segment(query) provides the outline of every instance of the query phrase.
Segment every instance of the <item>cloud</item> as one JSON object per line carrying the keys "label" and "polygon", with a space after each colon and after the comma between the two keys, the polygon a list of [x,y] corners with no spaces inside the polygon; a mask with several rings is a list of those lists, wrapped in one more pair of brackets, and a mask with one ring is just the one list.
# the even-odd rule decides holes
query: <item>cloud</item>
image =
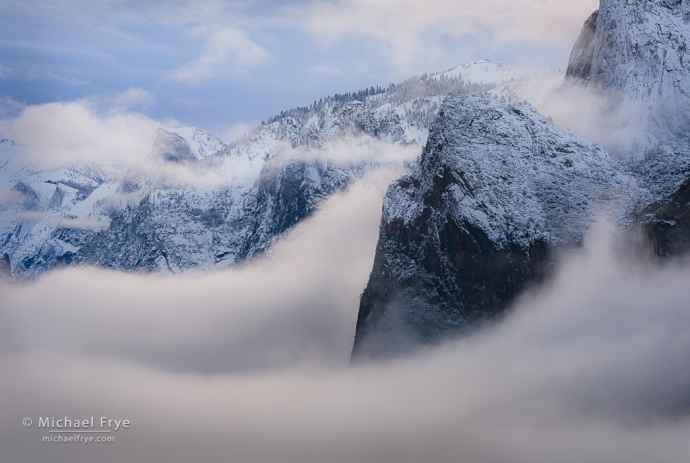
{"label": "cloud", "polygon": [[[0,366],[4,374],[0,387],[0,459],[21,463],[49,458],[57,462],[120,461],[180,462],[184,461],[379,462],[460,461],[509,463],[608,461],[680,463],[688,454],[690,395],[690,314],[687,309],[689,268],[681,263],[647,267],[616,258],[604,240],[589,241],[587,250],[570,256],[553,283],[521,299],[507,319],[475,335],[392,362],[347,366],[359,296],[370,272],[385,185],[394,174],[362,181],[345,194],[331,198],[313,219],[300,225],[269,259],[229,273],[166,278],[77,269],[49,274],[34,285],[4,285],[0,302]],[[23,417],[109,417],[132,420],[132,429],[115,434],[116,442],[108,445],[43,444],[44,430],[21,426]]]}
{"label": "cloud", "polygon": [[337,67],[322,65],[314,66],[307,69],[310,74],[321,77],[341,77],[342,73]]}
{"label": "cloud", "polygon": [[[556,125],[576,132],[585,138],[600,144],[614,155],[622,155],[634,151],[642,151],[655,146],[658,142],[653,135],[655,111],[659,113],[665,109],[671,114],[671,108],[654,107],[654,103],[644,102],[628,98],[614,90],[601,90],[593,91],[589,88],[573,84],[561,87],[550,93],[537,108],[541,114],[551,117]],[[662,133],[668,133],[672,131],[668,129]]]}
{"label": "cloud", "polygon": [[15,117],[20,114],[22,110],[26,108],[26,104],[15,100],[8,96],[0,96],[0,120],[11,117]]}
{"label": "cloud", "polygon": [[[12,139],[22,147],[24,157],[31,160],[50,164],[61,164],[67,162],[90,162],[125,165],[142,160],[149,154],[158,128],[162,125],[172,125],[169,120],[166,124],[154,120],[140,114],[117,108],[112,108],[104,114],[98,113],[96,101],[84,99],[66,103],[51,103],[27,106],[15,117],[11,117],[0,120],[0,132],[3,138]],[[131,93],[125,92],[124,100],[131,99]]]}
{"label": "cloud", "polygon": [[132,108],[145,108],[154,105],[156,102],[155,98],[148,92],[141,88],[129,88],[124,92],[114,97],[111,102],[114,111],[120,111]]}
{"label": "cloud", "polygon": [[266,61],[269,56],[267,51],[249,39],[242,30],[225,27],[218,27],[200,26],[192,30],[192,35],[206,38],[202,53],[196,60],[181,67],[170,75],[170,79],[192,85],[196,85],[203,81],[234,74],[247,68],[259,65]]}
{"label": "cloud", "polygon": [[[94,269],[77,269],[50,273],[36,285],[20,285],[4,289],[0,311],[21,334],[0,337],[22,346],[80,355],[86,352],[97,352],[165,370],[201,372],[257,370],[314,363],[322,365],[347,365],[357,315],[352,310],[365,283],[374,251],[382,198],[388,183],[400,173],[396,170],[383,170],[369,176],[352,187],[347,194],[332,197],[316,217],[297,226],[288,241],[277,244],[271,255],[242,269],[172,278],[155,275],[130,275]],[[44,299],[50,292],[55,295],[71,291],[70,302],[55,304]],[[82,330],[87,324],[95,331]],[[87,285],[78,284],[85,279],[91,282]]]}
{"label": "cloud", "polygon": [[10,76],[12,72],[12,69],[9,68],[4,66],[0,65],[0,78],[5,78]]}
{"label": "cloud", "polygon": [[433,0],[426,2],[411,0],[338,0],[334,1],[315,1],[307,6],[294,8],[295,15],[304,19],[300,25],[324,46],[353,37],[368,37],[393,50],[393,60],[400,65],[408,65],[413,58],[433,51],[440,46],[439,37],[458,37],[473,38],[488,45],[500,47],[522,43],[532,46],[570,48],[585,19],[598,7],[598,2],[594,0],[575,2],[568,0],[492,0],[481,2],[470,0]]}
{"label": "cloud", "polygon": [[87,229],[100,230],[107,228],[109,224],[104,222],[93,219],[87,218],[64,218],[59,221],[58,227],[61,228]]}
{"label": "cloud", "polygon": [[244,123],[236,123],[224,130],[220,137],[225,143],[230,143],[235,141],[239,139],[244,135],[250,132],[255,126],[250,124]]}
{"label": "cloud", "polygon": [[322,147],[317,148],[299,147],[294,147],[288,142],[278,142],[276,148],[276,157],[271,161],[278,164],[284,160],[292,160],[296,159],[310,161],[319,160],[328,160],[343,165],[374,163],[381,165],[392,165],[399,166],[403,163],[415,161],[421,155],[422,147],[416,143],[405,146],[393,145],[366,134],[355,136],[341,137],[337,139],[325,142]]}

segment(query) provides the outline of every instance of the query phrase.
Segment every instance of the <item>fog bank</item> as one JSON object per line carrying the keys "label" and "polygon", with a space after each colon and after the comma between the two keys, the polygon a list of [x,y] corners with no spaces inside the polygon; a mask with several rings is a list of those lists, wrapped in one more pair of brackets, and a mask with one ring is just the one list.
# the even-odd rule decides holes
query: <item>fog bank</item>
{"label": "fog bank", "polygon": [[[314,218],[302,224],[264,261],[238,271],[167,278],[78,269],[52,273],[30,286],[3,286],[0,301],[0,460],[14,462],[228,461],[237,462],[590,462],[683,462],[689,453],[690,363],[689,267],[681,262],[662,267],[637,265],[612,254],[605,229],[597,229],[583,252],[566,256],[557,278],[547,287],[523,297],[504,320],[473,336],[390,362],[347,366],[359,299],[371,268],[384,186],[395,174],[367,179],[328,201]],[[107,417],[131,420],[131,429],[115,432],[115,443],[79,445],[40,442],[46,430],[22,427],[23,417]]]}

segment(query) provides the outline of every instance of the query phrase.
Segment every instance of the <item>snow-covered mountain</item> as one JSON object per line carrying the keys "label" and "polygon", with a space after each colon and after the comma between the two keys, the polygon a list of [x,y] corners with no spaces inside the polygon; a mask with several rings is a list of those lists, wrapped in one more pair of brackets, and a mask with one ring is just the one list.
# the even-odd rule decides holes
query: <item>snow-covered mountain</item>
{"label": "snow-covered mountain", "polygon": [[[321,99],[310,106],[286,111],[261,125],[239,141],[228,146],[208,132],[189,127],[159,129],[148,162],[130,167],[70,165],[56,170],[21,164],[22,154],[16,151],[0,171],[6,200],[0,212],[0,255],[9,263],[16,278],[31,278],[57,265],[88,264],[129,271],[166,271],[211,270],[234,265],[265,251],[296,223],[313,213],[323,199],[344,188],[367,169],[391,162],[403,163],[411,161],[407,147],[422,146],[444,97],[452,92],[495,93],[499,83],[514,85],[521,81],[510,67],[487,61],[478,61],[446,72],[419,76],[395,85]],[[390,151],[383,156],[381,146],[399,147],[391,159]]]}
{"label": "snow-covered mountain", "polygon": [[690,3],[679,1],[647,1],[601,0],[599,9],[588,18],[571,54],[567,75],[572,83],[580,82],[595,90],[604,92],[614,107],[621,107],[631,118],[638,117],[644,119],[646,131],[652,136],[666,135],[670,132],[686,131],[690,121]]}
{"label": "snow-covered mountain", "polygon": [[[555,267],[558,248],[579,246],[596,213],[604,213],[624,231],[619,242],[658,259],[690,252],[690,145],[687,132],[690,73],[686,37],[690,32],[690,10],[686,2],[601,0],[601,9],[588,18],[571,54],[566,79],[553,98],[572,93],[582,98],[582,106],[595,101],[598,120],[613,119],[626,130],[624,144],[612,144],[613,154],[569,131],[556,127],[529,107],[468,95],[447,97],[414,173],[393,183],[386,196],[374,266],[360,304],[353,359],[391,355],[477,327],[484,320],[502,313],[524,288],[539,281]],[[494,96],[523,84],[507,82],[491,91]]]}
{"label": "snow-covered mountain", "polygon": [[49,268],[62,263],[68,264],[72,255],[99,230],[108,226],[113,208],[110,199],[116,194],[126,169],[118,166],[82,165],[70,165],[41,168],[32,164],[22,163],[22,147],[4,139],[0,145],[0,257],[11,264],[12,272],[15,276],[22,276],[25,270],[37,268]]}
{"label": "snow-covered mountain", "polygon": [[457,95],[446,98],[418,166],[411,175],[403,177],[392,184],[385,198],[380,235],[373,270],[361,300],[353,358],[392,354],[437,339],[446,334],[473,327],[481,320],[498,314],[528,284],[541,278],[550,266],[554,248],[579,246],[596,213],[604,211],[623,227],[629,227],[646,194],[633,176],[625,173],[620,163],[601,147],[555,126],[529,106],[502,103],[471,95]]}

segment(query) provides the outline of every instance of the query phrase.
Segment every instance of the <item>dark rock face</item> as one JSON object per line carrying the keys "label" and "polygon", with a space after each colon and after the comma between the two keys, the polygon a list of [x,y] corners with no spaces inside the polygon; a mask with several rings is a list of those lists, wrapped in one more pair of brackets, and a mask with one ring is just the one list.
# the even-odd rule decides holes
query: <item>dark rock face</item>
{"label": "dark rock face", "polygon": [[191,163],[197,160],[194,155],[192,147],[188,141],[176,134],[159,128],[157,134],[153,147],[151,155],[168,162],[183,163]]}
{"label": "dark rock face", "polygon": [[257,189],[252,227],[238,258],[243,261],[267,250],[273,242],[286,233],[299,222],[315,213],[322,202],[335,192],[342,191],[349,185],[351,181],[364,173],[367,168],[366,164],[354,165],[345,168],[326,161],[309,162],[292,160],[274,167],[269,165],[262,173]]}
{"label": "dark rock face", "polygon": [[433,342],[455,333],[471,330],[483,320],[500,314],[528,284],[541,280],[550,271],[552,248],[579,245],[592,218],[594,208],[604,204],[614,204],[620,223],[632,216],[635,199],[640,193],[634,180],[622,173],[616,161],[598,146],[554,126],[529,107],[507,104],[468,95],[453,95],[445,100],[416,171],[391,185],[384,201],[383,216],[374,265],[368,285],[362,296],[352,359],[393,355],[418,345]]}
{"label": "dark rock face", "polygon": [[571,53],[566,73],[566,77],[580,79],[587,81],[590,79],[590,74],[595,51],[595,43],[597,20],[599,11],[597,10],[587,19]]}
{"label": "dark rock face", "polygon": [[662,259],[681,256],[687,254],[690,249],[690,179],[680,187],[678,191],[669,201],[654,203],[639,213],[633,230],[642,236],[643,242],[651,256]]}
{"label": "dark rock face", "polygon": [[10,255],[4,254],[0,258],[0,279],[7,279],[11,278],[11,264],[9,256]]}

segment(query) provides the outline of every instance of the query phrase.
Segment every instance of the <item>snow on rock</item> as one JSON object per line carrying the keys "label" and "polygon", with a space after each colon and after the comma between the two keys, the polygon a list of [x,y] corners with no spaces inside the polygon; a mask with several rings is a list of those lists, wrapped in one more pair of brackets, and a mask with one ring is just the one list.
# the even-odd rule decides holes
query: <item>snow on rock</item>
{"label": "snow on rock", "polygon": [[451,95],[445,100],[416,170],[392,184],[385,198],[380,234],[373,270],[361,300],[353,357],[358,358],[398,353],[412,346],[437,340],[449,333],[470,329],[483,319],[501,312],[527,283],[539,280],[549,267],[551,251],[555,248],[579,245],[597,213],[605,213],[623,227],[629,227],[646,193],[603,148],[555,126],[528,106],[500,103],[490,99],[469,95]]}
{"label": "snow on rock", "polygon": [[690,3],[678,1],[653,1],[601,0],[599,9],[587,19],[573,48],[567,70],[564,89],[583,87],[606,101],[602,108],[591,115],[594,124],[612,132],[611,139],[602,138],[601,143],[625,162],[628,169],[649,192],[648,202],[665,201],[673,196],[690,175],[690,65]]}
{"label": "snow on rock", "polygon": [[152,156],[171,162],[195,162],[219,153],[225,149],[225,143],[213,135],[209,133],[193,127],[184,127],[173,129],[159,129],[152,149]]}
{"label": "snow on rock", "polygon": [[664,134],[686,130],[690,122],[690,6],[687,1],[649,1],[601,0],[600,9],[587,20],[571,54],[566,76],[574,83],[580,82],[596,90],[605,91],[616,105],[633,101],[634,105],[626,107],[626,112],[637,111],[647,118],[651,131],[660,131]]}
{"label": "snow on rock", "polygon": [[[690,168],[690,63],[687,40],[690,34],[690,3],[682,1],[601,0],[600,9],[588,18],[570,56],[564,84],[555,94],[531,92],[524,76],[512,78],[483,93],[501,101],[520,101],[518,94],[530,94],[530,103],[552,99],[550,107],[572,105],[571,123],[584,114],[592,118],[584,123],[602,127],[590,133],[600,135],[614,156],[599,146],[552,124],[527,106],[502,103],[470,95],[448,96],[443,105],[416,170],[392,184],[386,196],[374,267],[361,301],[353,354],[355,359],[396,354],[425,343],[438,341],[453,333],[473,330],[482,320],[500,314],[526,285],[537,282],[553,268],[554,249],[579,245],[597,212],[607,215],[626,232],[620,242],[658,258],[689,252],[688,199]],[[552,89],[559,76],[555,73],[546,79]],[[497,72],[486,64],[486,73]],[[639,244],[639,235],[648,241]]]}

